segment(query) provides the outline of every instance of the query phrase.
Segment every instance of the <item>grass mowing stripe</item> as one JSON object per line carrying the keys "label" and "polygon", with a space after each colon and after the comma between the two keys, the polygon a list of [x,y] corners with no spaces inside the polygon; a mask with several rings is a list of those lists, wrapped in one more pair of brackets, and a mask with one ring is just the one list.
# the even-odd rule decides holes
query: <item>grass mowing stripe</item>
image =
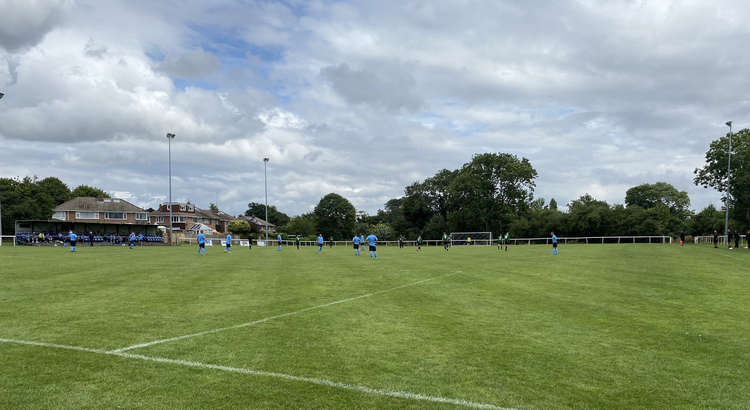
{"label": "grass mowing stripe", "polygon": [[252,326],[273,320],[331,306],[361,299],[366,298],[420,284],[445,277],[463,273],[459,271],[430,278],[429,278],[399,286],[366,294],[327,303],[269,317],[253,321],[231,326],[203,331],[191,334],[183,335],[170,338],[161,339],[129,346],[117,349],[111,350],[111,353],[120,353],[131,350],[169,342],[177,341],[205,335]]}
{"label": "grass mowing stripe", "polygon": [[343,383],[320,378],[315,378],[258,370],[217,365],[199,362],[148,356],[136,354],[102,350],[84,347],[14,339],[0,338],[0,343],[28,345],[42,347],[72,350],[147,361],[228,372],[258,376],[269,377],[324,386],[384,396],[406,399],[448,404],[472,408],[500,410],[511,410],[491,404],[475,402],[462,399],[441,397],[403,391],[373,388],[363,385]]}

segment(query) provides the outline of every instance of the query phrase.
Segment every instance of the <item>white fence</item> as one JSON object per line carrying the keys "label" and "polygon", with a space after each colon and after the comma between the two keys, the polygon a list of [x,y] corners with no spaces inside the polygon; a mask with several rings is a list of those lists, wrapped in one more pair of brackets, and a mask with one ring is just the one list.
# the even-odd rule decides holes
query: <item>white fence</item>
{"label": "white fence", "polygon": [[[713,244],[713,235],[707,235],[705,236],[694,236],[692,241],[696,244]],[[726,246],[727,242],[727,237],[723,234],[718,236],[718,244]],[[747,247],[747,235],[740,235],[740,246],[744,243]],[[734,244],[734,237],[731,238],[731,243]]]}
{"label": "white fence", "polygon": [[0,235],[0,246],[4,245],[8,246],[12,244],[12,246],[16,246],[16,237],[13,235]]}
{"label": "white fence", "polygon": [[[592,237],[558,237],[558,244],[636,244],[641,243],[650,244],[671,244],[673,239],[671,236],[594,236]],[[541,238],[509,238],[509,245],[551,245],[551,237],[543,237]],[[497,241],[491,243],[486,240],[478,240],[471,245],[464,243],[452,245],[455,246],[492,246],[497,245]],[[444,246],[442,240],[423,240],[422,247]],[[378,246],[399,246],[399,241],[378,241]],[[353,242],[349,241],[333,241],[332,246],[352,246]],[[299,246],[317,246],[316,241],[301,241]],[[283,240],[284,246],[295,246],[294,240]],[[416,246],[416,241],[411,240],[409,241],[404,241],[404,246]],[[324,246],[330,246],[331,242],[325,241]]]}

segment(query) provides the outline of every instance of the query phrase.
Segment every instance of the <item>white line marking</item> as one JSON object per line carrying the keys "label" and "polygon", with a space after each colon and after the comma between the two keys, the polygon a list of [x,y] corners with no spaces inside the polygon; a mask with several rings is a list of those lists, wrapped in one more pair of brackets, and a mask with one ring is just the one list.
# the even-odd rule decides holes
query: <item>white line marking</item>
{"label": "white line marking", "polygon": [[331,306],[374,296],[404,288],[418,285],[430,281],[445,277],[463,273],[462,271],[455,272],[430,278],[399,286],[358,296],[327,303],[277,315],[241,324],[220,328],[179,336],[146,342],[125,347],[112,350],[111,353],[120,353],[131,350],[169,342],[181,340],[216,333],[246,327],[252,326],[273,320]]}
{"label": "white line marking", "polygon": [[281,379],[318,385],[377,395],[413,400],[434,402],[481,409],[510,410],[493,404],[476,402],[461,399],[441,397],[403,391],[373,388],[357,384],[351,384],[333,381],[326,379],[291,375],[282,373],[233,367],[190,361],[148,356],[75,346],[14,339],[0,338],[0,343],[18,344],[79,351],[147,361],[228,372]]}

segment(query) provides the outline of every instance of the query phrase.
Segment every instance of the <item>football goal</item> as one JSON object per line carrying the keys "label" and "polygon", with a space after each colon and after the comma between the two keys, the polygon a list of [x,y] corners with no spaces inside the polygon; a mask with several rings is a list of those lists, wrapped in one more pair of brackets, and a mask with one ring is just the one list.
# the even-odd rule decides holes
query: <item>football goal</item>
{"label": "football goal", "polygon": [[492,232],[452,232],[450,235],[451,242],[451,246],[474,245],[492,245]]}

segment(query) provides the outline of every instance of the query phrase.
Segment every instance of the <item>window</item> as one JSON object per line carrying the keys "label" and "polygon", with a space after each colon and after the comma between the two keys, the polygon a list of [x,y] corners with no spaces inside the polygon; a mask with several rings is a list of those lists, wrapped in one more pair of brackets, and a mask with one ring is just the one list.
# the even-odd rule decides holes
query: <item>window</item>
{"label": "window", "polygon": [[148,220],[147,215],[146,213],[136,213],[136,220],[138,220],[143,221]]}
{"label": "window", "polygon": [[182,216],[172,216],[172,222],[175,223],[181,223],[185,222],[185,218]]}
{"label": "window", "polygon": [[186,208],[185,204],[180,204],[179,208],[181,212],[182,211],[185,211],[186,209]]}
{"label": "window", "polygon": [[53,219],[62,220],[66,220],[66,214],[68,214],[64,211],[63,211],[54,212],[54,213],[52,217]]}
{"label": "window", "polygon": [[156,222],[159,223],[163,223],[164,221],[164,217],[162,216],[158,216],[160,217],[156,217]]}
{"label": "window", "polygon": [[76,212],[76,219],[99,219],[99,213],[97,212]]}
{"label": "window", "polygon": [[125,220],[126,218],[125,213],[121,212],[108,212],[104,215],[106,219],[119,220]]}

